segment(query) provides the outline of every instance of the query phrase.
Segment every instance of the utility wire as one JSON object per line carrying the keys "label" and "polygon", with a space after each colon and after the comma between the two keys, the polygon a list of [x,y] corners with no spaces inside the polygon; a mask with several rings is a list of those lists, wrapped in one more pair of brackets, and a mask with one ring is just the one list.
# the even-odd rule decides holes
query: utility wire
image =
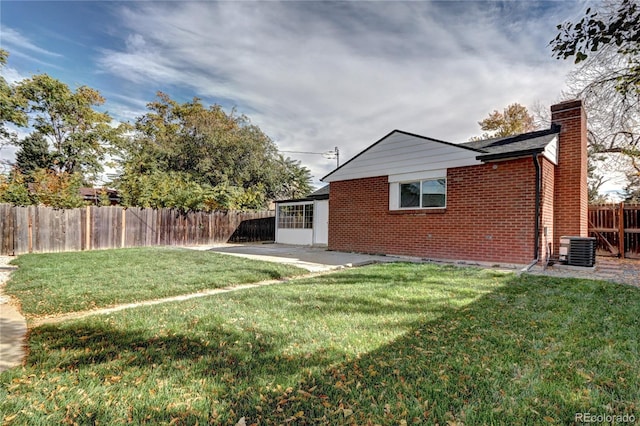
{"label": "utility wire", "polygon": [[333,150],[324,152],[320,152],[298,151],[278,151],[284,153],[306,154],[321,155],[325,157],[323,158],[331,159],[335,158],[337,163],[336,167],[339,167],[339,150],[337,146]]}

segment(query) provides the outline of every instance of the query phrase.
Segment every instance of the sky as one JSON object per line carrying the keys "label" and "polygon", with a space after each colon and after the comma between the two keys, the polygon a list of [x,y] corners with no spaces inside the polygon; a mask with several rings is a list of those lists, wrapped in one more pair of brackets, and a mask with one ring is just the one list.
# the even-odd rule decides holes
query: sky
{"label": "sky", "polygon": [[[217,104],[246,115],[268,135],[283,153],[310,169],[315,187],[321,185],[319,179],[335,168],[337,161],[318,154],[339,148],[341,164],[393,130],[398,129],[456,143],[481,134],[478,121],[516,101],[532,109],[538,106],[545,110],[561,99],[567,74],[573,67],[572,62],[553,59],[548,43],[557,34],[556,25],[581,18],[588,4],[582,1],[413,1],[365,1],[343,2],[296,1],[232,1],[220,2],[162,1],[0,1],[0,6],[0,46],[10,52],[8,64],[1,74],[10,82],[44,72],[75,88],[85,85],[99,90],[106,99],[104,107],[116,120],[134,122],[160,90],[181,103],[198,96],[207,105]],[[11,156],[11,150],[5,149],[0,155]]]}

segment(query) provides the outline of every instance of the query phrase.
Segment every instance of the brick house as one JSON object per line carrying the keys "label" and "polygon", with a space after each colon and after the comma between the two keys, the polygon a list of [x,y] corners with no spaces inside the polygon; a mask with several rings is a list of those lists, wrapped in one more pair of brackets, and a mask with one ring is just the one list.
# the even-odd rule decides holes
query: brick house
{"label": "brick house", "polygon": [[393,131],[323,178],[323,182],[330,183],[328,250],[415,256],[420,258],[522,264],[545,259],[549,253],[558,253],[560,235],[587,236],[587,156],[586,119],[581,101],[575,100],[551,106],[552,124],[549,129],[508,137],[455,144],[397,130]]}

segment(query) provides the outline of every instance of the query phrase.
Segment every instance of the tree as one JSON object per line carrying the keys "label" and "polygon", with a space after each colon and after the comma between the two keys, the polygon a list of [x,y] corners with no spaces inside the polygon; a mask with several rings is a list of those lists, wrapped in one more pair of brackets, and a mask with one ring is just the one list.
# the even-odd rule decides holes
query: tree
{"label": "tree", "polygon": [[174,206],[178,197],[158,190],[169,184],[185,193],[191,191],[198,196],[180,198],[184,203],[184,207],[204,206],[208,208],[256,208],[265,206],[268,201],[281,197],[306,195],[311,191],[309,171],[298,163],[282,157],[271,139],[267,136],[245,116],[236,116],[233,110],[229,115],[218,104],[207,108],[197,98],[182,104],[175,101],[165,94],[159,92],[157,100],[148,104],[149,112],[136,120],[135,135],[127,144],[123,161],[123,172],[117,181],[123,193],[131,193],[126,202],[138,205],[148,204]]}
{"label": "tree", "polygon": [[30,125],[39,136],[47,140],[51,150],[51,156],[55,170],[60,173],[78,174],[85,178],[92,178],[103,169],[103,163],[107,154],[115,152],[121,141],[121,136],[127,126],[111,127],[112,118],[105,112],[99,112],[95,108],[103,104],[104,100],[97,90],[82,85],[74,92],[65,84],[45,74],[40,74],[19,82],[15,89],[17,95],[26,102],[24,109]]}
{"label": "tree", "polygon": [[275,173],[271,175],[277,180],[273,184],[274,189],[271,195],[271,199],[290,199],[303,198],[311,192],[311,188],[309,184],[311,180],[311,175],[309,169],[301,166],[299,161],[278,154],[275,167]]}
{"label": "tree", "polygon": [[[635,203],[640,203],[640,172],[631,172],[627,174],[627,179],[628,183],[624,189],[625,201]],[[634,162],[634,171],[640,170],[640,165]]]}
{"label": "tree", "polygon": [[566,59],[574,56],[576,65],[587,59],[593,52],[597,52],[608,46],[615,46],[616,53],[623,59],[624,64],[614,73],[609,76],[616,84],[616,89],[623,94],[640,94],[640,8],[635,0],[623,0],[613,4],[613,6],[601,11],[593,11],[588,7],[584,17],[576,23],[566,22],[557,26],[559,32],[550,43],[554,54],[559,59]]}
{"label": "tree", "polygon": [[86,204],[79,192],[79,188],[83,185],[80,174],[73,174],[65,172],[58,172],[51,170],[41,169],[33,172],[32,175],[33,182],[31,185],[31,198],[34,204],[40,204],[57,208],[67,209],[80,207]]}
{"label": "tree", "polygon": [[9,176],[0,175],[0,202],[21,206],[25,206],[33,204],[24,176],[16,170],[13,170]]}
{"label": "tree", "polygon": [[564,59],[575,57],[575,62],[581,66],[569,74],[566,98],[579,98],[583,100],[589,118],[588,131],[590,170],[590,184],[602,183],[606,173],[623,170],[630,180],[626,192],[633,191],[634,185],[640,185],[640,180],[633,178],[640,175],[640,24],[640,9],[634,1],[624,0],[607,4],[600,12],[587,9],[584,17],[575,24],[568,22],[557,26],[559,32],[551,44],[555,58]]}
{"label": "tree", "polygon": [[[26,125],[27,121],[26,115],[21,108],[25,106],[25,101],[16,94],[13,86],[11,85],[0,75],[0,134],[3,139],[11,133],[5,128],[6,123],[13,123],[20,126]],[[6,50],[0,48],[0,69],[5,67],[10,54]]]}
{"label": "tree", "polygon": [[[22,109],[25,103],[23,99],[16,95],[13,85],[10,85],[0,74],[0,150],[7,145],[13,145],[17,139],[16,133],[7,128],[7,124],[11,123],[20,126],[26,125],[27,121],[26,115]],[[9,54],[6,50],[0,48],[0,69],[6,65]]]}
{"label": "tree", "polygon": [[[62,208],[76,207],[84,203],[77,191],[84,181],[89,180],[101,171],[107,154],[116,153],[122,143],[123,132],[127,129],[126,125],[112,126],[112,120],[108,113],[96,110],[105,101],[96,90],[83,86],[74,91],[65,84],[45,74],[41,74],[12,84],[0,77],[0,134],[3,144],[10,143],[19,147],[14,168],[11,175],[2,182],[2,199],[17,204],[44,204]],[[28,128],[31,132],[21,140],[7,128],[8,124]],[[0,66],[5,66],[8,53],[0,48]]]}
{"label": "tree", "polygon": [[15,144],[20,147],[16,154],[15,167],[23,174],[28,175],[39,169],[53,169],[53,158],[49,151],[49,147],[48,143],[40,133],[34,132]]}
{"label": "tree", "polygon": [[[481,137],[475,137],[470,140],[479,140],[500,137],[505,137],[517,134],[530,132],[536,130],[535,120],[533,116],[529,114],[527,108],[517,103],[509,105],[500,112],[495,110],[486,118],[478,123],[483,131],[485,131]],[[486,133],[487,131],[494,133]]]}

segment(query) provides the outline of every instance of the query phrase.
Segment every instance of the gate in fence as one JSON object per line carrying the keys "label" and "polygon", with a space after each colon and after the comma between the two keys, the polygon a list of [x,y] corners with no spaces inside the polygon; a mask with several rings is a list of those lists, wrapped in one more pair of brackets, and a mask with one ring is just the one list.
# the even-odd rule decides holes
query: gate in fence
{"label": "gate in fence", "polygon": [[640,259],[640,204],[629,204],[622,203],[618,204],[589,205],[589,235],[597,238],[597,255],[618,256],[622,258],[635,258]]}

